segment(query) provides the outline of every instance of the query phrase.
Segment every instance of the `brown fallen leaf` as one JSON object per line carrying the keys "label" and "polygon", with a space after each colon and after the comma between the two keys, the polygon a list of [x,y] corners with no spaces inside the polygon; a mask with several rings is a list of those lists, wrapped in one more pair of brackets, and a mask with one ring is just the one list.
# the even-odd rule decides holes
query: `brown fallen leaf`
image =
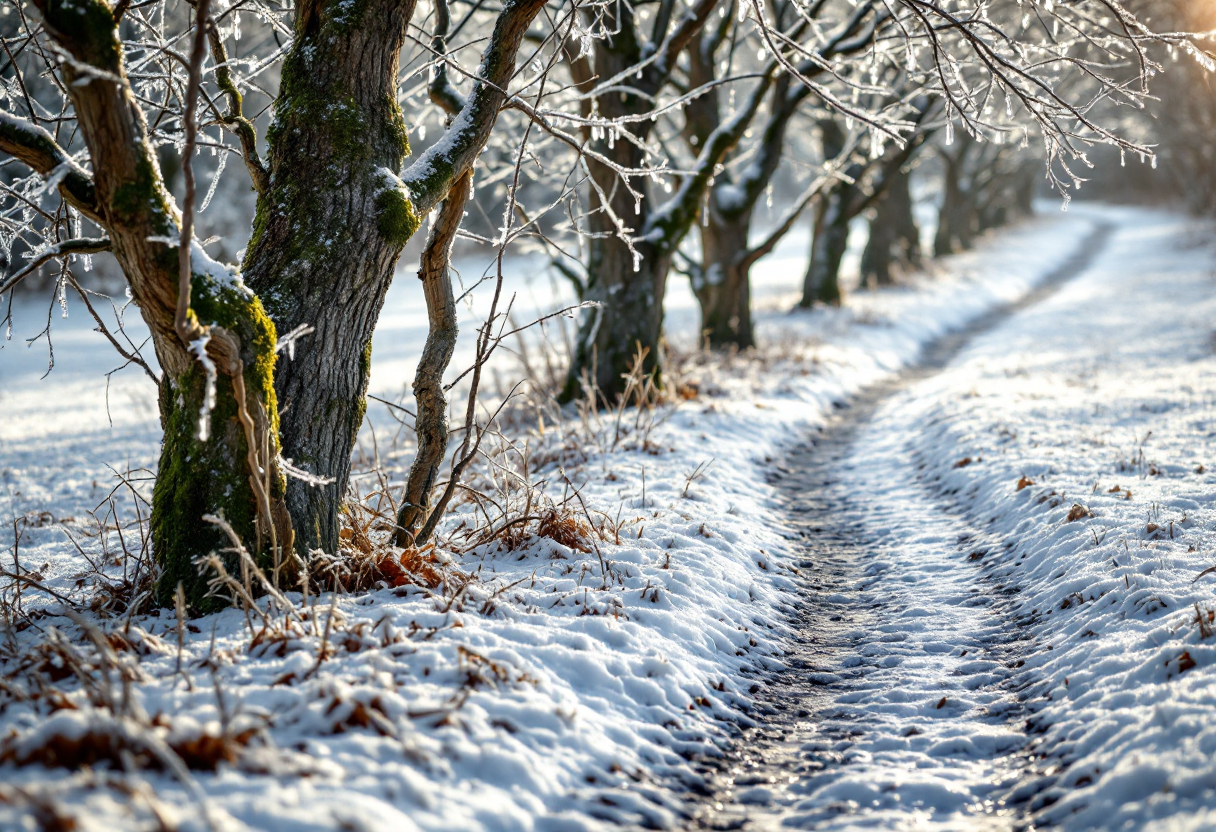
{"label": "brown fallen leaf", "polygon": [[1035,482],[1029,478],[1023,475],[1019,480],[1016,487],[1016,491],[1020,491],[1027,487],[1035,484]]}
{"label": "brown fallen leaf", "polygon": [[1073,522],[1080,519],[1092,517],[1092,512],[1085,506],[1078,504],[1073,504],[1068,514],[1066,522]]}
{"label": "brown fallen leaf", "polygon": [[954,464],[953,468],[962,468],[972,463],[972,458],[968,456],[963,458]]}
{"label": "brown fallen leaf", "polygon": [[947,702],[947,698],[943,696],[936,706],[936,709],[941,709],[946,706]]}

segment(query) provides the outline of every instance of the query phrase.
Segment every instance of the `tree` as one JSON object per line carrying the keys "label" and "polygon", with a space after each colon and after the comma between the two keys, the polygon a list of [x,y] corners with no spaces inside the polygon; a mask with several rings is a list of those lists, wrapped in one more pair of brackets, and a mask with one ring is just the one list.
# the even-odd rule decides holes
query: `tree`
{"label": "tree", "polygon": [[[876,153],[877,147],[869,146],[869,153],[854,152],[844,175],[816,200],[810,254],[803,284],[803,291],[799,306],[806,309],[817,303],[839,305],[843,299],[838,276],[847,247],[851,222],[881,199],[893,180],[899,178],[901,169],[933,131],[927,129],[915,133],[902,147],[892,146]],[[834,120],[821,124],[825,152],[843,153],[846,140],[845,134]],[[925,123],[936,106],[927,100],[920,102],[917,123]]]}
{"label": "tree", "polygon": [[669,84],[679,56],[700,32],[721,0],[697,0],[674,24],[676,0],[662,0],[648,41],[643,35],[638,14],[626,3],[605,10],[608,34],[594,45],[591,59],[577,58],[569,63],[575,82],[589,88],[590,111],[582,132],[590,141],[586,164],[593,205],[586,218],[588,249],[584,298],[597,305],[584,316],[562,398],[573,399],[588,385],[607,403],[617,400],[636,355],[643,354],[646,372],[657,372],[662,324],[662,303],[672,259],[681,241],[695,223],[705,191],[726,154],[737,144],[777,73],[773,62],[764,68],[741,109],[706,137],[693,170],[682,178],[672,197],[661,200],[651,179],[653,151],[647,144],[653,129],[656,96]]}
{"label": "tree", "polygon": [[[1111,97],[1135,101],[1147,94],[1146,80],[1155,66],[1144,46],[1153,39],[1182,42],[1185,35],[1154,35],[1123,7],[1099,2],[1055,7],[1032,16],[984,3],[956,9],[927,2],[848,6],[819,2],[796,8],[798,22],[787,32],[769,21],[762,5],[749,1],[739,7],[782,72],[806,85],[820,104],[871,129],[878,140],[904,144],[914,139],[914,125],[896,113],[869,110],[856,104],[859,95],[872,97],[906,67],[908,95],[931,95],[941,100],[950,132],[955,123],[972,136],[1026,135],[1036,130],[1044,142],[1051,181],[1062,188],[1077,178],[1070,167],[1095,142],[1132,148],[1132,144],[1093,118],[1094,106]],[[593,192],[604,205],[592,213],[586,287],[599,308],[585,316],[565,392],[571,398],[584,374],[595,375],[595,385],[611,399],[637,346],[644,347],[652,371],[657,368],[662,319],[661,294],[679,233],[668,235],[649,220],[654,194],[630,186],[645,158],[666,156],[649,126],[631,129],[615,164],[592,168]],[[653,102],[672,75],[671,43],[643,45],[631,14],[613,22],[616,35],[600,43],[579,82],[611,93],[594,95],[593,111],[641,125],[664,109]],[[711,248],[720,240],[731,253],[707,267],[689,269],[708,308],[705,328],[725,340],[736,339],[745,319],[738,311],[746,295],[737,267],[727,267],[746,243],[738,228],[727,227],[735,200],[709,199],[709,208],[723,228],[711,231]],[[808,275],[805,303],[834,299],[833,282],[847,195],[840,186],[819,201],[819,222],[825,234]],[[824,51],[839,27],[823,24],[844,20],[856,12],[867,22],[869,37],[852,55],[834,56]],[[705,52],[716,53],[719,34],[689,36],[688,77],[707,75],[696,64],[713,68]],[[1123,63],[1130,56],[1137,85],[1107,75],[1105,61]],[[825,71],[825,82],[807,79],[797,64],[805,60]],[[703,4],[697,4],[687,19],[700,31],[704,26]],[[1011,123],[1001,123],[989,114],[1003,98]],[[1076,76],[1068,97],[1058,91],[1060,78]],[[702,152],[688,179],[695,179],[708,157]],[[637,223],[625,222],[632,199]],[[795,33],[810,21],[802,41]],[[698,89],[691,79],[684,89]]]}
{"label": "tree", "polygon": [[[755,344],[750,305],[750,268],[761,258],[767,255],[793,226],[800,213],[831,177],[817,176],[765,237],[753,247],[750,242],[754,213],[762,195],[766,193],[782,163],[788,129],[816,88],[815,80],[827,73],[828,62],[855,55],[869,48],[881,23],[872,3],[863,3],[830,34],[813,59],[807,58],[783,72],[774,86],[759,140],[716,175],[708,196],[701,230],[701,262],[690,265],[690,277],[701,308],[701,329],[711,346],[749,347]],[[686,142],[694,148],[702,146],[723,121],[719,87],[713,89],[688,104],[683,132]],[[689,88],[712,87],[720,49],[725,39],[724,26],[714,32],[705,32],[687,49]],[[796,18],[791,3],[778,6],[776,26],[783,29],[787,18]],[[824,164],[830,167],[845,148],[824,148]],[[730,69],[730,60],[721,64]]]}
{"label": "tree", "polygon": [[915,270],[921,263],[920,229],[915,219],[909,166],[905,165],[892,175],[884,198],[879,200],[869,221],[869,234],[861,259],[861,284],[866,285],[881,286],[894,284],[893,270]]}
{"label": "tree", "polygon": [[[160,385],[161,419],[165,434],[153,500],[152,539],[161,572],[157,597],[165,603],[180,581],[194,606],[213,606],[193,560],[230,545],[218,529],[201,522],[204,514],[222,514],[267,570],[284,579],[295,551],[305,558],[313,550],[337,551],[339,501],[345,492],[352,446],[364,411],[371,334],[400,251],[424,218],[472,168],[507,98],[520,43],[544,0],[508,0],[497,13],[472,90],[446,135],[401,172],[409,147],[398,99],[398,59],[416,8],[413,0],[306,0],[296,8],[264,164],[223,53],[218,23],[199,0],[193,32],[190,59],[172,55],[189,75],[181,111],[188,193],[180,210],[164,187],[144,110],[150,99],[135,87],[127,66],[146,44],[119,41],[119,26],[127,6],[112,7],[103,0],[34,0],[43,28],[27,37],[62,56],[57,71],[87,153],[87,169],[33,120],[0,114],[0,149],[44,177],[70,207],[105,232],[103,242],[57,241],[49,252],[54,256],[104,246],[113,252],[149,327],[163,375]],[[203,71],[212,76],[214,96],[228,101],[220,120],[238,136],[259,204],[243,271],[213,262],[191,238],[194,194],[190,169]],[[299,333],[312,330],[295,348],[294,360],[276,362],[277,333]],[[181,93],[181,69],[170,65],[162,79],[167,97]],[[288,483],[282,454],[310,472]],[[208,39],[212,61],[205,70]]]}

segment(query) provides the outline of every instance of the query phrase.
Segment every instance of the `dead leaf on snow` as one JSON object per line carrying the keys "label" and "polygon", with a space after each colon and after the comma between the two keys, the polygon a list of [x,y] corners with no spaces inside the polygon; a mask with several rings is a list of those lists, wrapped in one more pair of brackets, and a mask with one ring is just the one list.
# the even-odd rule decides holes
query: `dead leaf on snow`
{"label": "dead leaf on snow", "polygon": [[1086,507],[1080,504],[1073,504],[1068,514],[1066,522],[1073,522],[1077,520],[1092,517],[1092,512]]}

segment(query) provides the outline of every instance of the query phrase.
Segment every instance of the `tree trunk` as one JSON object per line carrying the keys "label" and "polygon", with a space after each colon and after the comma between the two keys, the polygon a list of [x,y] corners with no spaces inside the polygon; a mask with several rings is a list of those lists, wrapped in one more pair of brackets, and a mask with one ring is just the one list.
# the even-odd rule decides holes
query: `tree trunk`
{"label": "tree trunk", "polygon": [[418,277],[423,285],[428,311],[428,335],[413,386],[417,410],[416,421],[417,449],[398,514],[394,543],[403,547],[413,544],[416,529],[425,520],[430,507],[430,496],[446,452],[448,440],[447,400],[443,386],[443,377],[453,354],[458,334],[457,316],[449,271],[451,249],[461,222],[469,195],[472,176],[471,171],[459,179],[441,208],[421,259]]}
{"label": "tree trunk", "polygon": [[[195,559],[221,551],[230,573],[239,574],[241,567],[224,532],[201,519],[204,513],[222,514],[262,567],[289,579],[275,567],[291,568],[282,555],[293,539],[283,502],[285,480],[278,466],[277,407],[273,384],[276,337],[274,325],[235,271],[215,264],[196,246],[187,262],[193,274],[188,319],[203,336],[187,347],[175,326],[179,278],[178,238],[180,215],[162,181],[157,158],[126,75],[111,9],[103,0],[81,0],[71,5],[37,0],[48,32],[72,58],[60,65],[93,166],[93,191],[87,194],[79,180],[88,175],[70,166],[70,180],[59,187],[62,194],[109,233],[114,253],[149,329],[163,374],[159,403],[164,434],[151,518],[152,551],[161,571],[156,588],[156,601],[169,604],[180,581],[193,608],[211,609],[223,605],[220,599],[206,597],[208,575],[201,576]],[[47,175],[44,163],[61,151],[46,131],[5,118],[1,147]],[[43,155],[38,158],[8,146],[21,140],[20,127]],[[213,394],[209,394],[204,355],[212,372]]]}
{"label": "tree trunk", "polygon": [[311,473],[331,480],[326,486],[292,480],[286,493],[300,555],[338,550],[339,506],[348,487],[352,450],[365,413],[373,331],[401,251],[427,213],[446,197],[455,179],[473,168],[505,100],[520,42],[545,0],[508,0],[502,4],[467,103],[447,135],[397,178],[409,150],[404,119],[396,102],[399,56],[416,0],[306,0],[297,7],[294,43],[285,61],[269,143],[270,187],[260,196],[245,264],[248,278],[282,333],[307,324],[316,331],[300,341],[295,358],[281,363],[274,381],[282,406],[281,432],[285,456]]}
{"label": "tree trunk", "polygon": [[601,304],[588,312],[579,331],[570,373],[562,397],[568,401],[585,394],[588,385],[593,385],[599,404],[614,405],[625,386],[624,377],[635,370],[634,364],[639,351],[644,352],[642,372],[652,374],[660,373],[660,339],[662,334],[663,300],[672,257],[655,244],[645,241],[634,242],[637,257],[610,230],[598,231],[606,236],[591,240],[586,299]]}
{"label": "tree trunk", "polygon": [[[576,84],[593,84],[595,80],[630,76],[629,83],[595,96],[593,110],[604,120],[619,120],[634,138],[608,136],[588,143],[595,154],[611,161],[611,165],[587,156],[593,206],[586,220],[590,234],[585,300],[599,304],[583,315],[561,401],[577,399],[590,384],[601,403],[615,403],[625,388],[624,377],[634,370],[635,357],[642,355],[640,371],[657,377],[661,371],[661,346],[664,294],[673,254],[694,220],[702,191],[712,177],[701,170],[685,179],[675,197],[660,210],[648,176],[632,176],[630,191],[618,170],[641,170],[648,154],[643,149],[654,121],[641,117],[651,112],[658,92],[665,84],[680,54],[718,6],[717,0],[697,0],[668,33],[662,15],[655,31],[655,44],[643,43],[631,4],[613,4],[604,14],[615,17],[606,38],[596,44],[588,73],[576,72]],[[737,141],[737,137],[721,144],[722,156]],[[742,112],[757,102],[754,95]],[[757,86],[767,90],[767,81]]]}
{"label": "tree trunk", "polygon": [[[220,337],[220,329],[235,336],[236,355],[228,355],[232,372],[220,372],[215,382],[215,406],[205,418],[209,422],[208,437],[200,438],[200,417],[206,395],[207,377],[200,362],[190,361],[181,373],[166,370],[160,387],[159,404],[164,434],[154,491],[150,525],[153,548],[161,572],[156,589],[156,603],[168,607],[179,582],[190,606],[208,612],[228,605],[226,596],[205,598],[212,574],[200,574],[197,558],[219,552],[229,574],[240,575],[245,570],[224,530],[201,519],[207,514],[223,516],[262,570],[282,586],[294,585],[298,570],[292,557],[293,533],[285,503],[286,480],[278,465],[277,407],[273,381],[276,336],[274,327],[255,296],[245,290],[217,287],[209,277],[195,273],[190,309],[213,329],[212,338]],[[217,364],[225,359],[208,349]]]}
{"label": "tree trunk", "polygon": [[307,324],[316,330],[298,342],[293,360],[284,359],[276,374],[284,455],[296,466],[331,481],[325,486],[293,481],[286,496],[296,531],[296,548],[305,558],[312,550],[338,551],[338,508],[346,493],[353,445],[363,420],[370,367],[371,339],[401,248],[420,224],[412,208],[394,197],[393,180],[409,152],[405,123],[396,102],[397,61],[414,3],[395,0],[308,0],[298,6],[293,47],[285,61],[269,143],[270,189],[260,196],[244,272],[282,333]]}
{"label": "tree trunk", "polygon": [[811,251],[807,270],[804,279],[803,295],[799,304],[800,308],[809,308],[818,303],[839,306],[842,301],[842,294],[839,284],[839,269],[848,244],[849,228],[849,217],[845,209],[852,186],[840,183],[829,190],[816,205]]}
{"label": "tree trunk", "polygon": [[[655,200],[648,189],[649,177],[631,183],[646,196],[639,200],[627,190],[616,169],[590,157],[587,164],[594,182],[593,199],[596,204],[587,221],[590,233],[585,300],[600,304],[584,314],[562,398],[566,402],[582,395],[587,384],[591,384],[605,403],[613,404],[624,389],[623,377],[630,372],[639,349],[645,350],[644,373],[660,372],[660,343],[663,315],[662,306],[670,260],[653,241],[626,242],[621,236],[634,236],[646,226]],[[631,8],[619,6],[618,30],[594,48],[593,75],[601,79],[616,77],[639,62],[642,48]],[[597,139],[591,148],[623,169],[641,169],[645,152],[637,145],[643,144],[650,125],[649,119],[627,125],[637,139]],[[633,92],[633,83],[627,88],[597,97],[596,107],[601,117],[612,120],[650,111],[651,99]]]}
{"label": "tree trunk", "polygon": [[870,234],[861,259],[861,275],[863,284],[879,286],[893,284],[892,268],[910,269],[918,266],[921,260],[919,231],[913,212],[909,174],[899,170],[891,179],[884,197],[877,202],[875,213],[869,224]]}
{"label": "tree trunk", "polygon": [[972,245],[972,225],[973,219],[970,215],[968,195],[963,187],[962,178],[966,144],[956,158],[942,154],[943,172],[943,200],[939,212],[939,221],[934,241],[934,255],[938,257],[970,249]]}
{"label": "tree trunk", "polygon": [[720,211],[711,209],[708,224],[701,228],[702,266],[693,287],[701,309],[701,332],[713,348],[732,346],[742,349],[755,345],[750,306],[749,265],[747,260],[749,228],[751,216],[750,210],[737,215],[725,216]]}

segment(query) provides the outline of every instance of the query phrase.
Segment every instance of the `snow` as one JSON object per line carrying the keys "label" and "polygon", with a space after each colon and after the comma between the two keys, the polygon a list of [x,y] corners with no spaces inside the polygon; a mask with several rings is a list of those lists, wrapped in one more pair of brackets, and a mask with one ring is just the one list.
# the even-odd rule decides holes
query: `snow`
{"label": "snow", "polygon": [[[1216,648],[1196,619],[1213,609],[1213,577],[1196,578],[1212,561],[1216,515],[1212,506],[1216,476],[1207,471],[1216,450],[1216,358],[1213,354],[1212,248],[1206,230],[1170,214],[1124,210],[1111,213],[1119,229],[1098,262],[1048,301],[1029,309],[972,345],[950,371],[915,393],[922,403],[909,417],[923,427],[925,477],[939,490],[957,491],[958,506],[972,521],[1011,546],[985,556],[981,573],[996,585],[1019,589],[1008,612],[1032,641],[1016,680],[1029,713],[1040,792],[1033,802],[1035,821],[1074,829],[1211,829],[1216,821],[1216,772],[1210,753],[1216,746],[1210,703]],[[1067,521],[1077,504],[1093,515]],[[952,468],[963,455],[983,462]]]}
{"label": "snow", "polygon": [[[226,829],[580,830],[618,823],[675,829],[691,809],[682,789],[707,782],[695,757],[718,755],[759,717],[752,698],[802,636],[790,608],[805,581],[803,544],[791,536],[773,467],[832,417],[836,405],[915,362],[925,344],[1022,295],[1071,253],[1098,220],[1119,225],[1108,252],[1078,280],[974,342],[945,370],[897,393],[860,430],[836,490],[873,497],[841,514],[870,546],[860,585],[837,585],[813,602],[853,610],[882,599],[871,626],[833,630],[818,681],[833,698],[816,706],[862,713],[865,733],[846,747],[792,749],[835,759],[824,775],[740,788],[733,798],[774,823],[949,829],[970,823],[986,799],[996,808],[1032,751],[1037,819],[1082,829],[1110,821],[1132,829],[1168,817],[1178,829],[1210,827],[1215,739],[1203,695],[1216,652],[1188,622],[1214,576],[1192,584],[1212,540],[1211,475],[1193,473],[1212,453],[1211,252],[1178,247],[1189,227],[1173,215],[1081,205],[1013,228],[902,288],[855,294],[844,309],[788,314],[802,269],[796,240],[756,270],[761,348],[753,355],[691,358],[681,372],[695,399],[644,417],[615,449],[611,422],[583,429],[569,421],[531,438],[546,496],[558,503],[572,482],[606,534],[581,550],[539,537],[518,549],[453,552],[446,568],[473,577],[461,592],[413,587],[313,600],[292,615],[270,611],[281,636],[254,645],[244,614],[235,610],[194,620],[179,658],[173,613],[135,617],[114,660],[136,678],[129,711],[109,714],[69,678],[59,685],[78,711],[0,697],[0,757],[35,753],[52,738],[115,728],[164,747],[254,729],[247,747],[213,773],[0,767],[0,826],[20,823],[32,806],[14,788],[68,811],[84,830],[156,828],[156,811],[185,829]],[[76,534],[114,481],[107,471],[153,465],[156,415],[148,384],[116,377],[110,426],[97,374],[116,363],[74,317],[55,335],[58,369],[43,383],[41,355],[0,351],[6,419],[0,426],[0,471],[8,517],[54,516],[23,529],[20,562],[54,590],[72,593],[80,563],[64,532]],[[423,318],[404,301],[416,281],[397,281],[373,353],[373,390],[390,393],[412,376]],[[666,306],[675,344],[690,342],[697,328],[688,286],[674,286]],[[23,603],[87,653],[79,624],[60,616],[57,603],[29,589]],[[956,532],[964,527],[1003,543],[975,562],[959,551]],[[982,651],[1023,650],[1024,666],[962,654],[969,644]],[[995,586],[1021,589],[987,606],[967,603]],[[1038,731],[1030,747],[1015,714],[1024,707]],[[25,649],[47,637],[31,628],[16,636]],[[1064,523],[1074,500],[1094,517]],[[1013,629],[1023,637],[1013,648],[996,644]]]}

